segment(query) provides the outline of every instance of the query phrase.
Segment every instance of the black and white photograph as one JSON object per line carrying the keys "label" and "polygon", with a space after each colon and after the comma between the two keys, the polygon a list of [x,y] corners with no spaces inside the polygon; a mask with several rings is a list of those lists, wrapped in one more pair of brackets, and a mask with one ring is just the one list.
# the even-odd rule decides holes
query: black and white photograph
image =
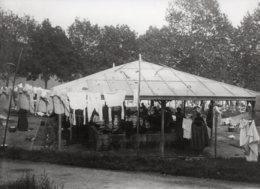
{"label": "black and white photograph", "polygon": [[0,0],[0,189],[234,189],[260,189],[260,163],[259,159],[260,135],[260,0]]}

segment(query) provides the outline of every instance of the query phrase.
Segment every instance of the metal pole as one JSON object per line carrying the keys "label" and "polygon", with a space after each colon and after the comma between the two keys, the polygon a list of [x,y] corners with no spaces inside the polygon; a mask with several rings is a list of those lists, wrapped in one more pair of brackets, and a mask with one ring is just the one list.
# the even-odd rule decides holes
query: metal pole
{"label": "metal pole", "polygon": [[58,114],[58,150],[61,150],[61,131],[62,119],[61,114]]}
{"label": "metal pole", "polygon": [[218,119],[217,121],[218,117],[216,116],[216,112],[215,111],[217,110],[213,110],[213,122],[214,130],[215,134],[214,132],[214,139],[215,137],[214,142],[214,156],[215,160],[217,156],[217,128],[218,124],[217,126]]}
{"label": "metal pole", "polygon": [[12,100],[14,89],[16,78],[16,76],[18,72],[20,64],[22,54],[23,50],[23,48],[22,48],[20,53],[19,56],[15,72],[13,82],[11,93],[10,98],[8,112],[6,124],[4,133],[3,144],[3,150],[5,150],[5,144],[6,140],[7,130],[8,127],[10,114],[11,110]]}
{"label": "metal pole", "polygon": [[140,66],[141,62],[141,54],[139,54],[138,69],[138,88],[137,103],[137,156],[139,152],[139,145],[140,141],[139,136],[140,138],[139,133],[139,128],[140,124],[139,126],[140,121],[139,123],[140,115],[140,82],[141,70]]}
{"label": "metal pole", "polygon": [[164,157],[164,151],[165,137],[164,133],[165,117],[165,112],[166,102],[167,101],[163,100],[161,102],[161,140],[160,144],[161,142],[160,148],[161,146],[161,157]]}

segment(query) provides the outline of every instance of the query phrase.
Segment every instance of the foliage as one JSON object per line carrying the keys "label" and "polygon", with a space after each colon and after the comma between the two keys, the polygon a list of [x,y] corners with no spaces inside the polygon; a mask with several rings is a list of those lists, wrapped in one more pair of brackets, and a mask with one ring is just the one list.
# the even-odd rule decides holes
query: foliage
{"label": "foliage", "polygon": [[6,68],[6,63],[11,63],[16,64],[20,53],[22,48],[23,48],[23,54],[21,62],[21,66],[22,65],[26,64],[26,57],[28,57],[29,49],[29,43],[28,45],[30,35],[35,29],[37,24],[35,20],[29,16],[27,15],[20,17],[16,15],[9,11],[8,13],[0,8],[0,71],[0,76],[2,80],[6,80],[8,76],[7,73],[8,75]]}
{"label": "foliage", "polygon": [[37,179],[35,175],[28,172],[25,174],[20,178],[15,181],[11,181],[6,183],[0,184],[0,189],[61,189],[64,187],[55,184],[51,181],[45,172],[41,175],[40,179]]}
{"label": "foliage", "polygon": [[231,53],[233,48],[232,38],[234,29],[227,19],[226,15],[225,15],[220,12],[218,2],[215,0],[174,0],[168,9],[166,18],[169,24],[170,29],[174,35],[178,35],[179,42],[178,47],[182,53],[181,62],[178,66],[181,69],[192,73],[227,82],[229,81],[228,74],[232,72],[233,65],[235,61]]}
{"label": "foliage", "polygon": [[255,90],[260,90],[260,66],[259,62],[260,56],[260,34],[259,36],[260,30],[260,3],[257,8],[253,14],[247,14],[244,18],[242,22],[240,27],[236,30],[235,40],[236,46],[236,58],[239,65],[237,68],[237,75],[236,73],[238,83],[242,86],[248,88]]}
{"label": "foliage", "polygon": [[136,35],[129,27],[125,25],[119,26],[106,26],[102,28],[97,25],[92,25],[90,21],[85,20],[81,21],[77,18],[72,25],[68,29],[69,39],[71,40],[74,47],[79,57],[81,62],[80,64],[84,75],[91,74],[104,69],[111,67],[113,63],[117,64],[121,64],[136,59],[137,55],[137,50]]}
{"label": "foliage", "polygon": [[56,76],[62,81],[64,81],[72,79],[74,75],[77,70],[77,63],[75,54],[72,45],[70,41],[67,37],[65,33],[59,26],[53,27],[48,19],[47,19],[42,22],[42,24],[37,27],[35,32],[32,35],[29,41],[31,48],[31,54],[30,61],[27,65],[27,72],[30,74],[26,77],[30,77],[30,79],[37,79],[40,75],[45,82],[45,86],[47,89],[47,83],[51,76]]}

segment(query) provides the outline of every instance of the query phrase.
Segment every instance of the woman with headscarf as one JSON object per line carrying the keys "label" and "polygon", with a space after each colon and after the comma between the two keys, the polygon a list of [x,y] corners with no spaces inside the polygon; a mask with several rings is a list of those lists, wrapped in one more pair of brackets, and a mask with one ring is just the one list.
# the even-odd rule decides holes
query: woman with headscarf
{"label": "woman with headscarf", "polygon": [[201,153],[206,146],[208,146],[209,142],[208,134],[205,122],[203,118],[201,116],[200,112],[197,112],[197,114],[192,124],[192,133],[191,144],[191,148],[195,151]]}

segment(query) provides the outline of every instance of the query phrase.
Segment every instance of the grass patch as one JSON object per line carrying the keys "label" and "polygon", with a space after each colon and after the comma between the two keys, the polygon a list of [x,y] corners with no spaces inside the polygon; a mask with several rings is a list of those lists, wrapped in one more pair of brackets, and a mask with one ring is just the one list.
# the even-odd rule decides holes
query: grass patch
{"label": "grass patch", "polygon": [[47,162],[57,164],[75,166],[92,168],[113,170],[132,171],[157,172],[165,174],[180,176],[186,176],[202,178],[208,178],[247,182],[260,183],[260,163],[258,162],[250,163],[252,162],[246,162],[245,159],[239,158],[224,159],[220,158],[216,159],[210,158],[199,159],[197,158],[177,159],[179,158],[172,159],[153,157],[144,157],[128,156],[105,154],[98,152],[86,152],[76,153],[59,151],[41,150],[28,151],[21,149],[10,148],[3,152],[0,153],[0,158],[4,158],[26,160],[40,162]]}
{"label": "grass patch", "polygon": [[15,181],[12,181],[0,184],[0,189],[63,189],[63,186],[60,186],[53,183],[46,174],[45,171],[37,180],[36,176],[34,174],[28,173],[25,174],[20,178]]}

